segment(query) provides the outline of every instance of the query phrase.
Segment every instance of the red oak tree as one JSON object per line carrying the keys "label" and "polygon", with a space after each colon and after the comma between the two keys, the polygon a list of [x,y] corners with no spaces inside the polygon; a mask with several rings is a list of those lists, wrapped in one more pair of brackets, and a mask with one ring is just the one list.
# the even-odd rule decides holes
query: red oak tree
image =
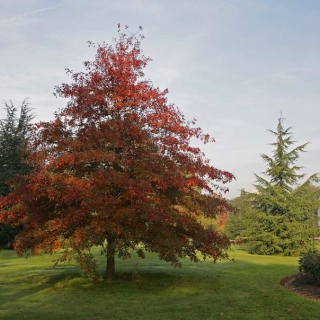
{"label": "red oak tree", "polygon": [[141,258],[146,251],[158,253],[160,258],[180,267],[179,258],[186,256],[196,262],[199,258],[197,253],[201,252],[203,258],[211,257],[215,260],[228,257],[229,241],[221,232],[203,226],[198,219],[200,215],[212,217],[226,209],[227,204],[221,194],[228,189],[223,185],[232,180],[234,175],[211,166],[200,149],[191,145],[189,140],[196,138],[206,143],[214,141],[199,128],[195,127],[195,121],[187,122],[177,107],[167,102],[167,90],[162,91],[144,78],[143,69],[151,59],[142,54],[140,47],[142,36],[122,33],[119,28],[119,38],[115,40],[113,45],[102,44],[96,46],[97,51],[94,62],[85,62],[85,72],[76,73],[67,69],[73,81],[56,87],[56,95],[69,99],[67,106],[55,114],[55,120],[36,124],[33,137],[28,148],[28,163],[34,168],[30,174],[16,178],[11,181],[14,191],[0,200],[1,221],[24,226],[14,245],[19,255],[28,252],[34,254],[51,253],[62,249],[62,261],[73,257],[87,272],[97,266],[90,250],[94,246],[100,246],[107,259],[107,278],[112,279],[115,274],[115,256],[130,258],[130,252],[136,251]]}

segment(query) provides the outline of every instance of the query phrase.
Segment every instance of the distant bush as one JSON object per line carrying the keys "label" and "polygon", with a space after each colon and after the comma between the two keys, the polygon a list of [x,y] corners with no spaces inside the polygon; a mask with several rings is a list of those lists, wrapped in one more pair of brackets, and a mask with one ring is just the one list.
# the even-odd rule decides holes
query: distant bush
{"label": "distant bush", "polygon": [[320,252],[316,250],[310,250],[301,256],[298,262],[299,264],[299,268],[300,272],[303,272],[310,275],[318,282],[320,282]]}

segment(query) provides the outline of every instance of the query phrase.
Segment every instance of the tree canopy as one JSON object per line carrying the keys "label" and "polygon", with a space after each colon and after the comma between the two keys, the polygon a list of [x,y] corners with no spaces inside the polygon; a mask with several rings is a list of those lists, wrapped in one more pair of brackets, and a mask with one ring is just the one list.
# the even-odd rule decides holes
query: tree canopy
{"label": "tree canopy", "polygon": [[6,182],[15,175],[28,173],[29,166],[23,162],[25,157],[24,150],[25,144],[28,139],[30,128],[32,118],[33,120],[32,110],[29,106],[27,100],[24,100],[20,107],[20,116],[17,115],[18,109],[13,105],[12,101],[5,102],[6,118],[1,120],[0,121],[0,196],[7,195],[10,191],[10,187]]}
{"label": "tree canopy", "polygon": [[214,142],[212,138],[195,125],[195,120],[187,121],[180,110],[174,105],[167,102],[167,90],[162,91],[145,78],[143,70],[151,59],[142,54],[140,42],[144,37],[138,34],[122,33],[119,27],[119,38],[111,45],[90,43],[96,50],[95,61],[85,61],[85,71],[77,73],[67,70],[72,79],[72,84],[63,84],[56,87],[56,95],[70,100],[67,106],[56,113],[53,121],[39,123],[35,126],[32,139],[29,145],[28,163],[34,169],[26,176],[11,180],[14,191],[0,200],[1,220],[16,224],[24,223],[24,229],[18,236],[15,247],[19,254],[26,252],[37,254],[63,249],[62,261],[74,257],[87,272],[97,267],[90,250],[94,246],[100,246],[107,259],[107,278],[112,279],[115,274],[115,255],[127,259],[134,250],[142,258],[146,251],[157,252],[160,258],[180,267],[179,258],[187,256],[194,261],[199,261],[198,251],[204,258],[212,256],[214,260],[228,257],[229,241],[222,233],[212,228],[205,228],[199,221],[199,216],[213,217],[226,210],[228,205],[222,194],[228,190],[224,185],[234,178],[231,173],[218,169],[211,165],[199,148],[191,145],[191,139],[198,139],[204,143]]}
{"label": "tree canopy", "polygon": [[[10,193],[11,189],[7,183],[9,179],[17,175],[22,175],[28,173],[29,167],[24,161],[26,155],[25,152],[25,144],[28,139],[30,128],[30,124],[33,116],[27,100],[24,100],[20,107],[20,115],[17,114],[18,110],[13,104],[12,101],[5,102],[6,118],[1,120],[0,121],[0,198]],[[18,229],[13,227],[10,225],[0,223],[0,246],[5,248],[13,246],[14,239],[17,233]]]}
{"label": "tree canopy", "polygon": [[296,164],[308,143],[293,147],[294,142],[292,136],[291,127],[286,129],[283,126],[283,118],[279,118],[276,131],[268,130],[276,137],[276,141],[270,145],[275,146],[272,157],[265,154],[261,155],[266,164],[266,170],[264,176],[256,175],[255,193],[243,193],[236,202],[240,203],[238,215],[231,217],[227,227],[229,235],[234,235],[250,242],[252,253],[267,254],[297,255],[313,246],[313,239],[319,235],[316,211],[320,204],[319,200],[320,189],[311,184],[319,181],[317,174],[312,175],[302,185],[298,185],[299,181],[306,175],[298,173],[302,168]]}

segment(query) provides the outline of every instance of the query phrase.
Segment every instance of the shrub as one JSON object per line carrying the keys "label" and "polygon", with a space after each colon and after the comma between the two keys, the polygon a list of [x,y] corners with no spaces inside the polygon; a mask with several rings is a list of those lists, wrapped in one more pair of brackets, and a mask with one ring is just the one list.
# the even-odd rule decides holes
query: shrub
{"label": "shrub", "polygon": [[316,250],[309,250],[309,251],[303,254],[300,258],[298,262],[299,264],[299,271],[311,275],[316,281],[320,282],[320,253]]}

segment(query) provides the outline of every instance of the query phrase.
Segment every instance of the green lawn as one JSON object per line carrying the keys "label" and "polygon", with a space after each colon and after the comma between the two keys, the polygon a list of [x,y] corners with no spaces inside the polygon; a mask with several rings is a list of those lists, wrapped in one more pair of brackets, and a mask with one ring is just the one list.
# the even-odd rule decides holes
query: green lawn
{"label": "green lawn", "polygon": [[[184,259],[182,269],[176,269],[158,259],[156,255],[150,254],[143,260],[134,257],[127,261],[117,260],[117,271],[119,279],[110,284],[101,279],[94,280],[81,277],[79,269],[75,264],[61,264],[52,269],[54,256],[33,257],[29,259],[19,258],[11,251],[0,251],[0,319],[34,319],[38,320],[57,319],[177,319],[285,319],[320,319],[320,301],[308,299],[298,295],[280,286],[279,281],[286,276],[297,273],[297,258],[285,257],[254,256],[238,249],[230,253],[237,262],[219,262],[215,265],[209,261],[196,264]],[[102,272],[105,262],[100,259]]]}

